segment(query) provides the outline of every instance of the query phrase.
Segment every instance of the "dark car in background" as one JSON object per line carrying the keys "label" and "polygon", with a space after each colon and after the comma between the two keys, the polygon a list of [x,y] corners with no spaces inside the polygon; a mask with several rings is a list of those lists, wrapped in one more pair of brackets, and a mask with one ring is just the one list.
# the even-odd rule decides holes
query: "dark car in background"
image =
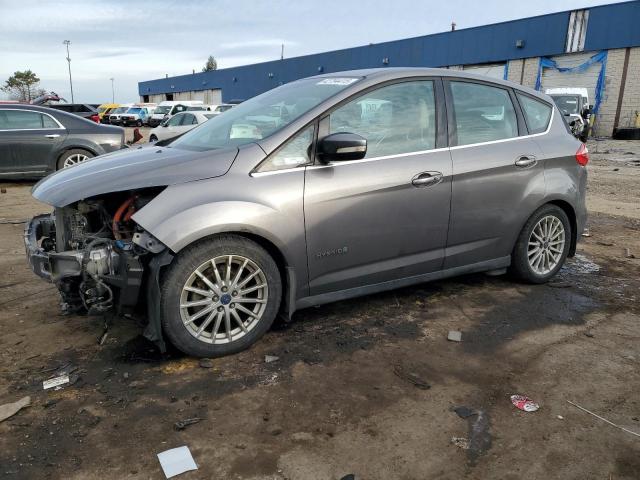
{"label": "dark car in background", "polygon": [[53,103],[49,105],[46,105],[47,107],[62,111],[76,115],[98,123],[100,123],[99,113],[96,107],[91,104],[79,104],[57,103]]}
{"label": "dark car in background", "polygon": [[0,105],[0,178],[18,178],[25,179],[42,177],[53,171],[72,166],[93,157],[124,148],[124,129],[117,127],[100,125],[70,113],[50,108],[28,105],[9,105]]}

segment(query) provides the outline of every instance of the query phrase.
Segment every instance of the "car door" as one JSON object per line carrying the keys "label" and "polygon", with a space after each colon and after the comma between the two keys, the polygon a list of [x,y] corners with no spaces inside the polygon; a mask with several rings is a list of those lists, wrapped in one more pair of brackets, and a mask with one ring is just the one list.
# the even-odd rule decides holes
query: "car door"
{"label": "car door", "polygon": [[540,148],[528,131],[514,92],[506,86],[460,78],[452,78],[445,81],[453,171],[451,217],[445,264],[445,269],[502,259],[506,263],[513,248],[517,235],[529,216],[543,198],[545,189],[543,161]]}
{"label": "car door", "polygon": [[449,219],[451,160],[446,144],[442,82],[435,77],[386,84],[344,102],[319,122],[319,137],[338,132],[348,132],[362,135],[367,141],[367,152],[364,159],[323,164],[318,161],[306,169],[304,202],[310,293],[314,295],[397,280],[436,271],[442,268]]}
{"label": "car door", "polygon": [[0,109],[0,174],[41,174],[55,167],[55,155],[60,145],[66,136],[66,129],[50,115],[39,111],[16,109]]}

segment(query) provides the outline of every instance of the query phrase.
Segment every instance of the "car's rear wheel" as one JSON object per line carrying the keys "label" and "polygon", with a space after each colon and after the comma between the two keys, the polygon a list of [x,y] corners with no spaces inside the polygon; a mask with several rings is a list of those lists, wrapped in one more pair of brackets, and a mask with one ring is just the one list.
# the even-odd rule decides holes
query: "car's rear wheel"
{"label": "car's rear wheel", "polygon": [[261,337],[271,326],[279,308],[282,291],[281,278],[276,264],[269,254],[258,244],[241,236],[223,235],[198,243],[180,252],[167,270],[163,278],[161,297],[162,329],[171,343],[183,352],[193,356],[216,357],[238,352],[247,348]]}
{"label": "car's rear wheel", "polygon": [[559,206],[548,204],[538,209],[529,219],[523,228],[515,245],[512,257],[512,270],[520,278],[531,283],[544,283],[554,276],[562,267],[568,254],[572,238],[571,225],[566,213]]}
{"label": "car's rear wheel", "polygon": [[81,149],[72,149],[64,152],[59,158],[57,164],[57,168],[58,170],[71,167],[84,162],[94,156],[91,152]]}
{"label": "car's rear wheel", "polygon": [[136,126],[138,127],[142,127],[143,126],[143,122],[141,120],[137,120],[136,122]]}
{"label": "car's rear wheel", "polygon": [[158,140],[158,139],[155,134],[154,136],[153,134],[152,134],[149,139],[150,142],[157,142]]}

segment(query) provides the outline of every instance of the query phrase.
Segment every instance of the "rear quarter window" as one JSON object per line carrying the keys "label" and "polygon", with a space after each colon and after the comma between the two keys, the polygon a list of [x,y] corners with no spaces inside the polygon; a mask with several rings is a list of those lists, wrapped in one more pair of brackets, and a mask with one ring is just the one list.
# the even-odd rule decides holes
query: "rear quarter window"
{"label": "rear quarter window", "polygon": [[545,102],[541,101],[520,93],[516,92],[517,97],[523,111],[530,135],[545,132],[549,124],[552,112],[552,106]]}

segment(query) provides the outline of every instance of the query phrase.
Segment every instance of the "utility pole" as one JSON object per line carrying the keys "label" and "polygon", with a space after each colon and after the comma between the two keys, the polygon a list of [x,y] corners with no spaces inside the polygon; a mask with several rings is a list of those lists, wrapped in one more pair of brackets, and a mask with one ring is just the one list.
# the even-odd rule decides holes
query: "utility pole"
{"label": "utility pole", "polygon": [[112,103],[115,103],[114,97],[115,99],[114,90],[114,78],[112,77],[110,78],[112,89]]}
{"label": "utility pole", "polygon": [[63,43],[66,47],[67,51],[67,55],[66,59],[68,63],[68,67],[70,84],[71,93],[72,103],[76,103],[74,101],[73,87],[72,83],[71,70],[70,66],[71,60],[69,54],[69,45],[72,43],[68,40],[64,40]]}
{"label": "utility pole", "polygon": [[285,59],[284,58],[284,44],[285,43],[281,44],[281,60]]}

